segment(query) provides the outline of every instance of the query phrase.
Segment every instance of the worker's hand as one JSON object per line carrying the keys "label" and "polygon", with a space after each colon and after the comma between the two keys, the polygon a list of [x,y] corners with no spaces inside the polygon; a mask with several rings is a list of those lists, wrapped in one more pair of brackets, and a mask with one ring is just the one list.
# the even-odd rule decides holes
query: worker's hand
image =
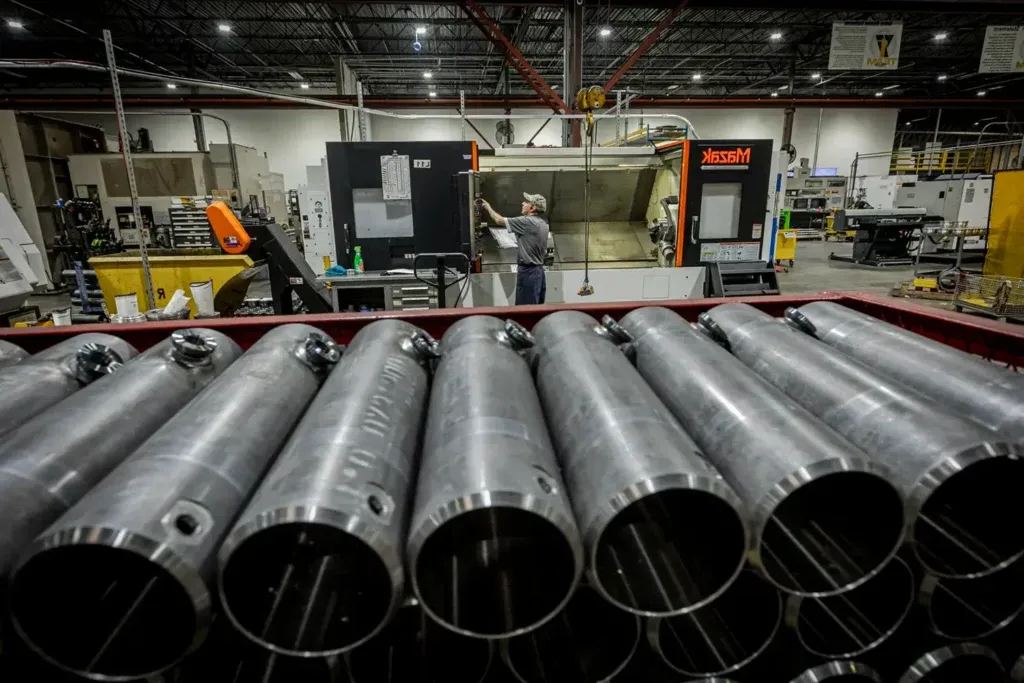
{"label": "worker's hand", "polygon": [[478,199],[477,201],[479,205],[480,206],[485,209],[490,209],[491,207],[488,201],[484,199]]}

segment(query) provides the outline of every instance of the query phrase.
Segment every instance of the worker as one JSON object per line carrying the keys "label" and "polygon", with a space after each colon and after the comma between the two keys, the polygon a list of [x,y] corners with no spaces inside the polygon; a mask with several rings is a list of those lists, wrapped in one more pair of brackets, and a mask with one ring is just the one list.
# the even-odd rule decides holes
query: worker
{"label": "worker", "polygon": [[486,200],[481,201],[481,205],[497,225],[504,226],[517,236],[518,245],[515,305],[543,304],[545,302],[546,284],[544,261],[546,255],[549,226],[545,217],[547,206],[545,197],[538,194],[523,193],[522,216],[506,218],[497,213]]}

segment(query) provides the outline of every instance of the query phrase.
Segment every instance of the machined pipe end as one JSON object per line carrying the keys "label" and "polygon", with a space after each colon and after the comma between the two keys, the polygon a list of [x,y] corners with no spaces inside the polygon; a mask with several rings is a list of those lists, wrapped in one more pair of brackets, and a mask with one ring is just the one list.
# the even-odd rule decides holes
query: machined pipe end
{"label": "machined pipe end", "polygon": [[875,670],[863,663],[854,661],[831,661],[808,669],[789,683],[883,683],[883,679]]}
{"label": "machined pipe end", "polygon": [[904,622],[914,603],[914,577],[909,567],[898,557],[886,565],[882,572],[865,583],[847,592],[823,598],[790,598],[786,607],[786,624],[795,630],[797,637],[804,649],[815,655],[830,659],[855,657],[874,649],[890,638]]}
{"label": "machined pipe end", "polygon": [[754,510],[755,546],[752,561],[772,583],[791,595],[822,597],[841,593],[862,584],[879,573],[896,554],[905,536],[904,502],[900,491],[890,483],[884,470],[868,461],[845,458],[834,458],[820,461],[794,472],[770,491]]}
{"label": "machined pipe end", "polygon": [[590,577],[592,585],[607,599],[620,608],[641,616],[674,616],[698,609],[720,596],[736,578],[744,566],[750,537],[742,503],[732,489],[720,478],[682,474],[673,474],[637,483],[619,494],[614,502],[615,513],[594,539],[587,539],[591,554]]}
{"label": "machined pipe end", "polygon": [[987,637],[1005,628],[1024,611],[1024,563],[1018,562],[1009,568],[984,577],[971,579],[949,579],[928,575],[922,580],[918,594],[918,603],[925,608],[932,632],[941,637],[951,640],[972,640]]}
{"label": "machined pipe end", "polygon": [[114,372],[122,366],[124,360],[113,348],[97,343],[88,343],[81,347],[75,355],[74,368],[78,381],[84,385],[92,382],[101,377]]}
{"label": "machined pipe end", "polygon": [[783,603],[778,590],[751,571],[744,571],[722,595],[711,604],[682,616],[649,619],[647,623],[647,637],[652,648],[671,669],[688,676],[719,676],[739,670],[757,658],[771,643],[782,621]]}
{"label": "machined pipe end", "polygon": [[1018,494],[1024,487],[1024,444],[994,441],[980,444],[942,461],[923,475],[909,494],[908,503],[912,511],[910,537],[915,554],[928,573],[945,578],[979,578],[1005,569],[1024,556],[1024,526],[1007,522],[1019,516]]}
{"label": "machined pipe end", "polygon": [[987,647],[976,643],[959,643],[927,652],[919,657],[898,679],[898,683],[1006,683],[1007,675],[996,653]]}
{"label": "machined pipe end", "polygon": [[589,586],[581,585],[558,617],[530,633],[503,641],[501,645],[502,657],[510,671],[521,683],[533,683],[537,681],[557,681],[561,683],[591,683],[610,680],[624,669],[632,657],[639,642],[641,626],[637,617],[611,605]]}

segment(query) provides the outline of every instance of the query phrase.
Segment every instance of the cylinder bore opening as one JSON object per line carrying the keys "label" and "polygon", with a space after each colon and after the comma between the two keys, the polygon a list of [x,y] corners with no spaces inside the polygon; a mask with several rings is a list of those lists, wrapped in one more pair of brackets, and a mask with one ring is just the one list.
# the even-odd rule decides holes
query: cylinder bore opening
{"label": "cylinder bore opening", "polygon": [[315,658],[291,656],[267,652],[250,655],[232,666],[225,683],[302,683],[333,683],[344,680],[344,664],[340,657]]}
{"label": "cylinder bore opening", "polygon": [[1024,459],[997,457],[976,462],[947,479],[926,501],[914,523],[913,532],[914,549],[922,564],[934,575],[951,577],[964,577],[992,572],[1024,554],[1024,525],[1006,523],[1019,515],[1019,492],[1024,486]]}
{"label": "cylinder bore opening", "polygon": [[985,655],[972,653],[957,655],[932,667],[928,667],[926,671],[918,671],[918,676],[910,678],[910,671],[900,679],[900,683],[1006,683],[1008,679],[1006,674],[998,660]]}
{"label": "cylinder bore opening", "polygon": [[893,560],[877,575],[859,587],[842,594],[825,598],[803,598],[796,623],[796,629],[800,640],[808,651],[829,658],[848,657],[869,651],[883,642],[900,626],[909,611],[914,597],[914,578],[908,567],[901,560]]}
{"label": "cylinder bore opening", "polygon": [[663,659],[673,668],[682,673],[695,676],[706,676],[722,674],[734,671],[753,659],[771,642],[781,620],[781,600],[776,589],[750,571],[744,571],[722,596],[706,606],[685,615],[661,619],[658,629],[658,648]]}
{"label": "cylinder bore opening", "polygon": [[964,640],[984,637],[1006,626],[1024,607],[1024,574],[1019,563],[1007,569],[985,577],[974,579],[941,579],[934,587],[927,607],[933,630],[940,636],[956,640]]}
{"label": "cylinder bore opening", "polygon": [[602,591],[622,607],[641,613],[666,616],[694,608],[716,595],[736,576],[745,558],[746,542],[744,526],[739,514],[728,502],[713,494],[698,490],[671,489],[647,496],[621,510],[606,527],[597,542],[593,571]]}
{"label": "cylinder bore opening", "polygon": [[426,540],[415,565],[418,596],[429,611],[445,624],[460,631],[486,636],[498,636],[521,632],[547,619],[569,598],[577,576],[576,561],[569,541],[556,525],[536,513],[509,507],[493,507],[471,511],[448,520]]}
{"label": "cylinder bore opening", "polygon": [[553,619],[535,631],[507,640],[508,664],[520,681],[545,681],[563,683],[590,683],[609,679],[624,667],[632,656],[639,638],[639,621],[636,617],[610,604],[589,587],[581,586],[563,610]]}
{"label": "cylinder bore opening", "polygon": [[319,523],[290,523],[267,528],[245,539],[231,554],[221,573],[221,593],[224,605],[238,626],[255,639],[284,651],[311,655],[337,652],[359,643],[379,628],[389,611],[393,596],[389,572],[381,558],[363,541],[339,529]]}
{"label": "cylinder bore opening", "polygon": [[406,683],[413,681],[444,683],[476,683],[485,677],[490,666],[492,651],[489,641],[459,635],[437,624],[418,607],[411,606],[402,608],[386,629],[349,655],[349,667],[352,683]]}
{"label": "cylinder bore opening", "polygon": [[859,472],[840,472],[827,475],[800,487],[781,502],[765,525],[760,544],[760,555],[764,574],[774,583],[787,592],[799,595],[818,595],[840,592],[874,572],[892,557],[901,542],[904,528],[903,503],[900,493],[886,480],[874,474]]}
{"label": "cylinder bore opening", "polygon": [[38,553],[17,571],[11,590],[11,612],[24,638],[46,658],[62,667],[87,676],[132,678],[160,672],[172,666],[187,653],[195,637],[197,625],[192,601],[183,587],[167,571],[143,557],[127,550],[95,545],[76,545],[55,548]]}

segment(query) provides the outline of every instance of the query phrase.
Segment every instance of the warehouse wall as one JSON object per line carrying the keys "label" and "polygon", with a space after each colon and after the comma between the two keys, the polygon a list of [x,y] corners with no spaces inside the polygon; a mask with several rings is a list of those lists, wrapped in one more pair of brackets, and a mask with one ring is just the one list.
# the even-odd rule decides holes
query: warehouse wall
{"label": "warehouse wall", "polygon": [[[341,140],[338,112],[330,110],[207,110],[212,114],[223,116],[231,123],[234,142],[255,147],[268,155],[272,171],[283,173],[288,189],[305,182],[305,166],[318,164],[325,151],[325,142]],[[823,118],[818,167],[837,167],[840,173],[848,173],[855,153],[892,149],[898,109],[826,109]],[[670,119],[655,119],[648,115],[657,113],[684,114],[702,138],[772,138],[778,147],[781,142],[784,111],[779,109],[756,109],[632,110],[632,116],[623,128],[636,129],[642,122],[655,125],[680,123]],[[462,140],[461,120],[405,120],[370,115],[368,123],[372,140]],[[187,116],[141,116],[128,114],[129,129],[148,127],[157,151],[191,151],[196,149],[191,118]],[[800,156],[812,157],[818,109],[797,109],[792,139]],[[515,144],[525,144],[544,122],[544,118],[514,119]],[[103,126],[110,136],[116,137],[116,126],[113,115],[67,115],[66,118]],[[552,121],[535,138],[535,145],[560,145],[560,122]],[[226,142],[224,128],[219,122],[206,119],[207,140],[211,142]],[[495,120],[474,119],[473,123],[491,143],[495,143]],[[598,123],[598,140],[604,142],[615,138],[615,121],[610,119]],[[884,174],[887,170],[886,159],[863,163],[858,174]],[[483,149],[488,146],[468,124],[465,129],[466,140],[477,140]],[[457,113],[447,109],[422,109],[416,113]],[[496,110],[473,110],[475,114],[501,114]],[[525,110],[517,113],[544,113],[538,110]]]}

